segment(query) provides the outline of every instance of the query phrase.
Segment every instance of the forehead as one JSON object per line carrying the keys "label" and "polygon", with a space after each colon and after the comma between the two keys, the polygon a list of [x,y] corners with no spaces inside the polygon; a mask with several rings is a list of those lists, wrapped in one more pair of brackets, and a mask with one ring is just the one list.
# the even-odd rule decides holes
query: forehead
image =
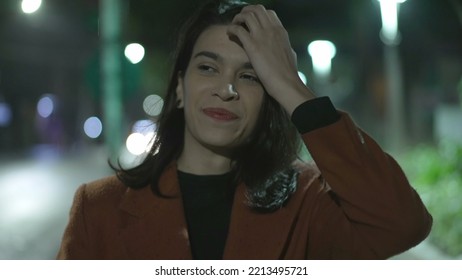
{"label": "forehead", "polygon": [[227,33],[227,25],[213,25],[204,30],[198,38],[195,44],[193,49],[192,58],[198,53],[203,51],[207,51],[216,53],[220,55],[221,57],[236,61],[249,61],[247,54],[244,50],[236,41],[231,39]]}

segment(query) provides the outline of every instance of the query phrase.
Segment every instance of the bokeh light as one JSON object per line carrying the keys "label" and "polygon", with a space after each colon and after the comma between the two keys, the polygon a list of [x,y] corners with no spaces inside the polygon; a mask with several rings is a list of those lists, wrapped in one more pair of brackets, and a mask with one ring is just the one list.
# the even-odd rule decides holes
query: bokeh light
{"label": "bokeh light", "polygon": [[380,33],[382,41],[386,44],[392,44],[396,43],[397,38],[399,41],[398,20],[398,5],[406,1],[407,0],[379,0],[381,9],[382,27],[381,33]]}
{"label": "bokeh light", "polygon": [[153,94],[146,97],[143,102],[143,108],[146,113],[147,114],[151,116],[158,116],[160,113],[163,107],[164,103],[163,98],[158,95]]}
{"label": "bokeh light", "polygon": [[54,103],[54,99],[52,95],[43,95],[45,96],[41,97],[37,104],[37,111],[40,116],[44,118],[47,118],[53,113],[55,105]]}
{"label": "bokeh light", "polygon": [[99,137],[101,135],[103,127],[101,120],[97,117],[95,116],[93,116],[89,118],[84,122],[84,131],[87,136],[94,139]]}
{"label": "bokeh light", "polygon": [[307,48],[313,62],[313,68],[314,72],[318,78],[324,79],[329,77],[331,70],[331,60],[335,57],[336,53],[336,49],[335,45],[331,42],[326,40],[317,40],[310,43]]}
{"label": "bokeh light", "polygon": [[132,154],[137,156],[150,151],[151,148],[154,142],[154,138],[156,134],[156,127],[157,127],[155,123],[149,120],[139,120],[134,123],[132,128],[132,132],[127,138],[126,143],[126,147],[128,151]]}
{"label": "bokeh light", "polygon": [[145,53],[145,51],[143,46],[137,43],[131,43],[126,46],[124,53],[126,57],[132,64],[136,64],[140,62],[144,57]]}
{"label": "bokeh light", "polygon": [[40,0],[23,0],[21,4],[22,11],[27,14],[30,14],[36,12],[40,7],[42,3],[42,1]]}
{"label": "bokeh light", "polygon": [[127,137],[126,144],[127,149],[131,154],[135,155],[139,155],[143,154],[146,150],[146,148],[147,144],[145,135],[144,135],[140,133],[132,133]]}
{"label": "bokeh light", "polygon": [[1,102],[0,103],[0,127],[5,127],[9,125],[11,121],[12,117],[12,112],[10,107],[7,103]]}
{"label": "bokeh light", "polygon": [[145,120],[139,120],[134,123],[132,127],[132,132],[136,132],[145,135],[152,132],[155,132],[156,128],[156,124],[150,120],[143,119]]}

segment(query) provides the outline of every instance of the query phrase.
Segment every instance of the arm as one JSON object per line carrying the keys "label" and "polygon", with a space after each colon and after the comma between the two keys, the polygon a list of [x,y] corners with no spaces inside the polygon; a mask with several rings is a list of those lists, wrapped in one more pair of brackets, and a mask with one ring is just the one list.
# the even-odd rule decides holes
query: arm
{"label": "arm", "polygon": [[[311,231],[312,242],[309,246],[308,251],[316,251],[315,256],[327,247],[332,249],[330,257],[339,258],[375,258],[384,259],[415,246],[427,236],[431,227],[432,219],[416,192],[410,185],[401,169],[394,159],[383,151],[374,140],[355,125],[347,113],[337,112],[327,98],[318,98],[303,104],[295,110],[292,119],[302,134],[303,139],[321,172],[323,181],[323,190],[317,193],[317,204]],[[324,247],[315,240],[325,240]],[[313,125],[312,118],[318,120]]]}

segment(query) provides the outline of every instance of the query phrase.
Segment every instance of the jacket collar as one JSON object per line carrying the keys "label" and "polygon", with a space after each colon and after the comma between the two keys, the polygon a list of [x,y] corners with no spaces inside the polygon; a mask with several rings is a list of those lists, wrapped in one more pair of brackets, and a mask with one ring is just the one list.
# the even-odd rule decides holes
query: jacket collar
{"label": "jacket collar", "polygon": [[181,194],[179,186],[176,164],[173,163],[166,167],[166,168],[161,176],[159,181],[160,191],[167,196],[172,196],[168,199],[159,197],[154,195],[149,185],[140,189],[133,189],[129,188],[126,192],[121,201],[119,208],[129,213],[134,216],[142,218],[155,214],[158,208],[169,205],[173,206],[178,203],[171,204],[168,202],[178,202],[181,198]]}
{"label": "jacket collar", "polygon": [[[140,250],[142,258],[153,259],[188,259],[192,258],[183,206],[178,179],[176,163],[172,163],[165,170],[160,179],[159,184],[161,191],[165,194],[173,196],[173,198],[162,198],[153,194],[150,188],[146,187],[139,190],[128,189],[121,201],[119,208],[132,216],[133,220],[122,227],[121,236],[127,247],[127,257],[133,256],[140,257]],[[281,257],[293,218],[290,211],[284,208],[272,213],[264,214],[255,212],[247,206],[246,187],[243,183],[236,188],[231,217],[230,226],[224,253],[224,259],[277,259]]]}

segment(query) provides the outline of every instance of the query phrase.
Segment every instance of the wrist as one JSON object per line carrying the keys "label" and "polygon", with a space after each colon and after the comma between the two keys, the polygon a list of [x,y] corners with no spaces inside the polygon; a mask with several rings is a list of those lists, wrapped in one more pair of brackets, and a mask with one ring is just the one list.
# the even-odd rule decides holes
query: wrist
{"label": "wrist", "polygon": [[308,88],[300,79],[293,82],[287,83],[285,85],[281,84],[277,87],[273,87],[273,90],[268,92],[285,110],[290,117],[293,112],[298,106],[307,101],[316,98],[316,96],[313,91]]}

